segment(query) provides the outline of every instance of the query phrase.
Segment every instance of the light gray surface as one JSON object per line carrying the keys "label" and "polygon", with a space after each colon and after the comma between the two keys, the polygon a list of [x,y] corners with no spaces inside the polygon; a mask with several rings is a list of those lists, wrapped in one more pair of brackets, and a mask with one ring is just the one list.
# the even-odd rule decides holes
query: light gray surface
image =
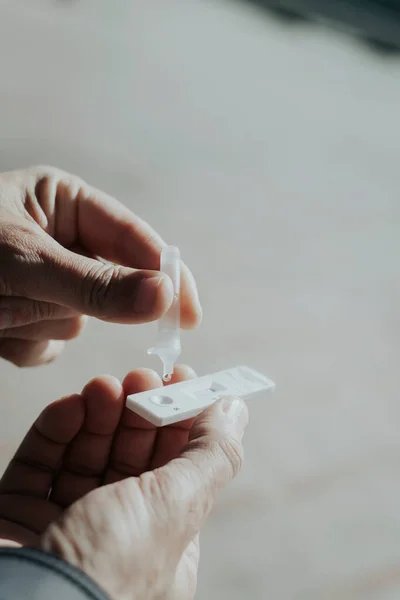
{"label": "light gray surface", "polygon": [[[398,381],[400,312],[400,196],[399,142],[400,61],[379,59],[343,36],[311,26],[287,27],[265,18],[262,13],[233,3],[166,0],[135,0],[65,2],[4,0],[0,2],[0,169],[46,162],[75,172],[123,200],[158,229],[168,241],[178,245],[197,277],[205,311],[203,327],[185,337],[183,358],[202,374],[244,362],[272,376],[278,384],[276,394],[251,407],[252,422],[246,437],[247,463],[242,475],[221,500],[204,533],[198,599],[351,600],[393,600],[400,594],[400,465]],[[157,365],[144,354],[155,333],[151,327],[131,328],[92,323],[80,341],[71,343],[62,359],[51,367],[26,372],[0,364],[2,394],[0,432],[5,445],[3,460],[41,408],[58,396],[78,389],[91,377],[106,371],[119,376],[139,365]]]}

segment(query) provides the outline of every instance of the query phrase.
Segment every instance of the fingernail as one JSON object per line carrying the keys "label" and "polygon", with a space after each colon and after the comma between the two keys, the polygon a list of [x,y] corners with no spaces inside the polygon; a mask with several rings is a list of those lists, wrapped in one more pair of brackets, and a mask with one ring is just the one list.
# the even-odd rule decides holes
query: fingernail
{"label": "fingernail", "polygon": [[9,309],[0,309],[0,330],[3,330],[8,328],[12,326],[12,311]]}
{"label": "fingernail", "polygon": [[222,400],[222,409],[224,413],[228,416],[231,421],[236,422],[239,418],[244,410],[245,406],[244,402],[240,399],[236,397],[227,397]]}
{"label": "fingernail", "polygon": [[236,397],[227,397],[222,400],[222,410],[225,414],[228,420],[233,426],[239,439],[242,440],[244,433],[246,427],[248,423],[248,413],[247,408],[244,402],[240,399]]}
{"label": "fingernail", "polygon": [[160,285],[164,280],[164,276],[162,275],[152,277],[148,278],[143,278],[140,285],[134,308],[136,312],[141,313],[148,313],[152,312],[157,301],[159,290]]}
{"label": "fingernail", "polygon": [[65,348],[66,344],[64,341],[50,340],[47,344],[47,346],[42,353],[40,359],[42,364],[46,364],[51,362],[57,358]]}

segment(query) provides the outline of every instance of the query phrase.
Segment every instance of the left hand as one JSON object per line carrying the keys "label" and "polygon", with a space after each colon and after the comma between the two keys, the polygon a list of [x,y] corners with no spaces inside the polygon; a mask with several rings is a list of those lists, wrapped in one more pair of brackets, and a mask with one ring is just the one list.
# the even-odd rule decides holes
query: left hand
{"label": "left hand", "polygon": [[[168,310],[173,298],[172,282],[159,272],[160,253],[165,243],[151,227],[115,199],[87,184],[79,178],[51,167],[36,167],[29,169],[0,174],[0,356],[20,366],[30,366],[48,362],[56,358],[63,348],[64,341],[78,335],[84,324],[86,315],[117,323],[141,323],[158,319]],[[187,267],[182,263],[181,288],[181,325],[185,328],[194,328],[201,321],[201,308],[194,279]]]}
{"label": "left hand", "polygon": [[[37,546],[41,536],[51,522],[55,521],[68,507],[91,491],[107,483],[113,483],[131,476],[136,477],[147,471],[160,467],[179,455],[183,447],[187,444],[193,420],[180,423],[176,426],[157,428],[125,407],[126,396],[162,386],[163,382],[156,372],[146,369],[139,369],[128,373],[122,385],[117,378],[109,376],[98,377],[89,382],[80,394],[73,394],[54,402],[45,408],[26,435],[0,481],[0,545]],[[194,372],[187,366],[177,366],[170,384],[195,377]]]}
{"label": "left hand", "polygon": [[[162,386],[161,378],[153,371],[139,370],[128,375],[122,385],[112,377],[97,378],[88,384],[81,394],[65,398],[47,407],[28,433],[10,464],[0,483],[0,545],[31,545],[55,554],[84,571],[115,600],[168,600],[192,600],[195,594],[199,556],[199,532],[207,517],[217,494],[239,471],[243,458],[241,441],[247,422],[247,409],[239,399],[227,398],[216,403],[196,419],[158,429],[125,407],[125,395]],[[187,367],[177,367],[173,382],[193,377],[193,372]]]}

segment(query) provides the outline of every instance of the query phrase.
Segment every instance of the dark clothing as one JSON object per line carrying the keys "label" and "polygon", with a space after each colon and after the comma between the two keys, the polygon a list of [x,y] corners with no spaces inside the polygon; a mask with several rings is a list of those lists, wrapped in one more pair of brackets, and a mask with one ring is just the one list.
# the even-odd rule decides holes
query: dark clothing
{"label": "dark clothing", "polygon": [[83,572],[60,559],[54,555],[30,548],[0,548],[0,600],[110,600],[108,596],[87,576]]}

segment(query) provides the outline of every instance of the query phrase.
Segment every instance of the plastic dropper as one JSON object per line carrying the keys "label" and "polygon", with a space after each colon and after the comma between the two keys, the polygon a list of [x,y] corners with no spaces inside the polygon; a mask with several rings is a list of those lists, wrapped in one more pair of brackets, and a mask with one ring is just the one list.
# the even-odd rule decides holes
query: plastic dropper
{"label": "plastic dropper", "polygon": [[168,276],[172,281],[174,292],[174,296],[173,301],[168,311],[158,322],[158,336],[156,345],[148,350],[148,354],[157,355],[161,359],[163,367],[163,380],[168,383],[171,379],[174,371],[175,364],[181,352],[180,329],[180,253],[178,248],[173,246],[167,246],[162,250],[160,258],[160,271]]}

